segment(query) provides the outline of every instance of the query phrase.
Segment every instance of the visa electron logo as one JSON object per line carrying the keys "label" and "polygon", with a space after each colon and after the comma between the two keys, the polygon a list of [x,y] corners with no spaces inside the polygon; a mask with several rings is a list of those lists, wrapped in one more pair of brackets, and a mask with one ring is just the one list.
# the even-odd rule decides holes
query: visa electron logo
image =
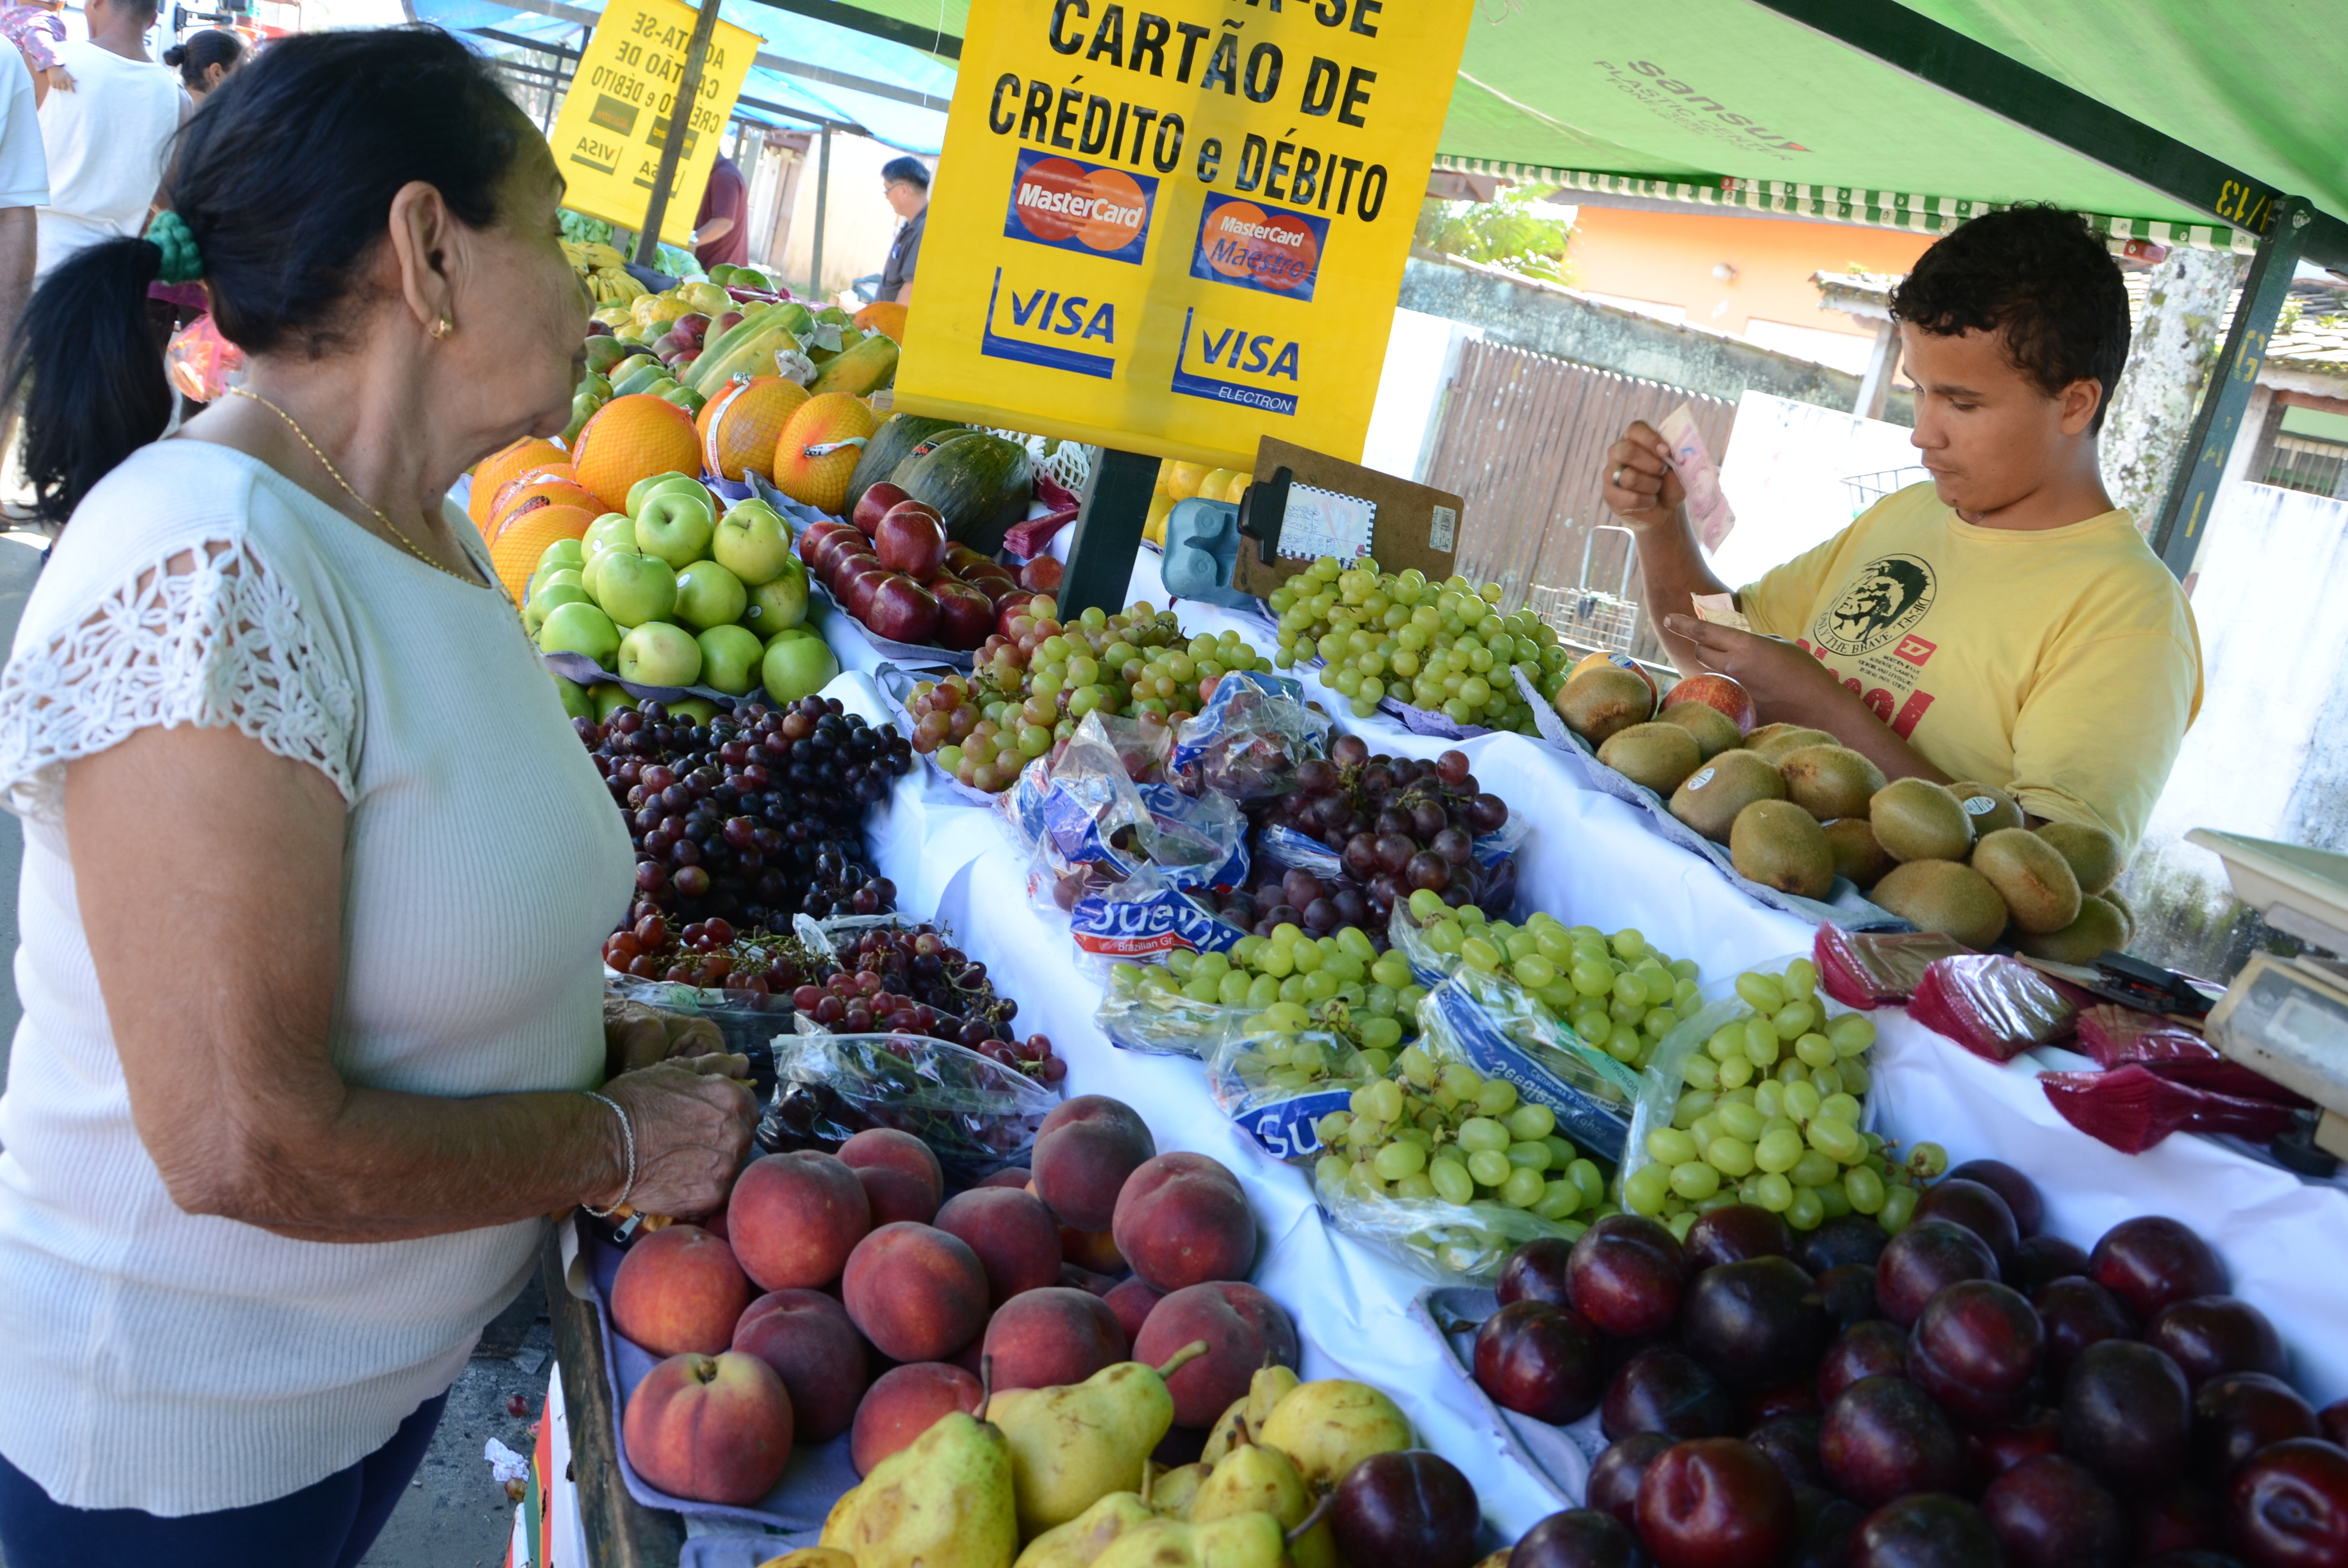
{"label": "visa electron logo", "polygon": [[1146,247],[1148,223],[1158,184],[1156,177],[1083,162],[1031,150],[1018,155],[1006,218],[1005,237],[1138,264]]}
{"label": "visa electron logo", "polygon": [[1312,298],[1329,220],[1239,199],[1210,197],[1206,202],[1189,270],[1191,276],[1307,301]]}

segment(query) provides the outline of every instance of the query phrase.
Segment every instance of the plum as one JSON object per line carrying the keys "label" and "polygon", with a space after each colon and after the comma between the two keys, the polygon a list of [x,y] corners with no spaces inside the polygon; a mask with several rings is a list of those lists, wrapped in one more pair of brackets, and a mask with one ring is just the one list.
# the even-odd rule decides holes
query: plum
{"label": "plum", "polygon": [[1568,1274],[1573,1244],[1556,1237],[1541,1237],[1527,1242],[1511,1253],[1503,1265],[1496,1291],[1502,1306],[1521,1300],[1535,1300],[1570,1309],[1572,1303]]}
{"label": "plum", "polygon": [[2004,1201],[2024,1240],[2035,1236],[2044,1223],[2044,1202],[2035,1185],[2026,1174],[2010,1164],[1991,1158],[1965,1161],[1947,1172],[1947,1180],[1973,1181],[1993,1190]]}
{"label": "plum", "polygon": [[2006,1568],[2124,1568],[2130,1543],[2127,1519],[2117,1501],[2087,1470],[2068,1459],[2048,1453],[2025,1460],[1994,1478],[1982,1494],[1981,1507],[2003,1550]]}
{"label": "plum", "polygon": [[1816,1379],[1818,1399],[1828,1405],[1851,1385],[1866,1377],[1879,1376],[1904,1376],[1908,1336],[1897,1326],[1879,1318],[1854,1325],[1830,1344],[1821,1359]]}
{"label": "plum", "polygon": [[2302,1438],[2277,1443],[2259,1453],[2236,1472],[2229,1491],[2228,1510],[2232,1542],[2253,1568],[2348,1568],[2348,1451],[2319,1439]]}
{"label": "plum", "polygon": [[1690,1271],[1700,1271],[1754,1258],[1767,1257],[1791,1258],[1794,1251],[1792,1232],[1781,1217],[1756,1205],[1731,1202],[1699,1215],[1690,1229],[1683,1246]]}
{"label": "plum", "polygon": [[1442,1457],[1422,1449],[1376,1454],[1355,1464],[1336,1487],[1329,1520],[1340,1552],[1352,1563],[1408,1563],[1430,1568],[1467,1568],[1476,1560],[1476,1536],[1482,1519],[1476,1493],[1464,1474]]}
{"label": "plum", "polygon": [[2196,1388],[2213,1377],[2230,1372],[2260,1372],[2280,1377],[2288,1370],[2280,1336],[2265,1315],[2250,1304],[2230,1296],[2186,1297],[2162,1307],[2146,1326],[2143,1340],[2170,1356]]}
{"label": "plum", "polygon": [[1569,1264],[1570,1291],[1575,1309],[1600,1332],[1625,1338],[1642,1338],[1667,1329],[1677,1317],[1687,1270],[1683,1250],[1668,1230],[1651,1221],[1628,1213],[1601,1217],[1574,1243]]}
{"label": "plum", "polygon": [[2092,1345],[2110,1340],[2134,1338],[2138,1327],[2136,1318],[2117,1296],[2090,1278],[2067,1276],[2050,1283],[2032,1298],[2045,1332],[2045,1368],[2049,1380],[2059,1388],[2074,1362]]}
{"label": "plum", "polygon": [[2131,1534],[2139,1561],[2178,1553],[2195,1553],[2215,1548],[2223,1539],[2224,1522],[2219,1501],[2210,1491],[2188,1483],[2174,1486],[2152,1497],[2135,1500],[2130,1509]]}
{"label": "plum", "polygon": [[2168,1303],[2191,1297],[2224,1295],[2230,1286],[2225,1268],[2208,1243],[2179,1222],[2162,1216],[2144,1216],[2121,1222],[2099,1239],[2090,1255],[2090,1275],[2126,1302],[2142,1320],[2148,1320]]}
{"label": "plum", "polygon": [[1706,1438],[1680,1442],[1657,1458],[1643,1477],[1635,1507],[1639,1537],[1660,1568],[1773,1568],[1795,1542],[1797,1523],[1793,1491],[1776,1464],[1753,1446],[1731,1438]]}
{"label": "plum", "polygon": [[2214,1480],[2224,1480],[2244,1461],[2274,1442],[2319,1436],[2317,1418],[2310,1404],[2280,1377],[2256,1370],[2223,1374],[2202,1383],[2194,1395],[2191,1443],[2196,1470]]}
{"label": "plum", "polygon": [[1967,1448],[1977,1479],[1990,1480],[2032,1457],[2061,1453],[2061,1430],[2059,1411],[2040,1408],[2013,1424],[1967,1433]]}
{"label": "plum", "polygon": [[1521,1537],[1507,1556],[1507,1568],[1643,1568],[1645,1557],[1630,1526],[1612,1514],[1591,1507],[1556,1512],[1540,1521]]}
{"label": "plum", "polygon": [[1829,1219],[1797,1238],[1796,1259],[1815,1274],[1822,1274],[1830,1269],[1852,1264],[1872,1267],[1890,1239],[1875,1218],[1853,1213]]}
{"label": "plum", "polygon": [[1646,1469],[1677,1440],[1666,1432],[1644,1431],[1631,1434],[1611,1443],[1591,1465],[1584,1491],[1589,1508],[1606,1512],[1627,1525],[1634,1525],[1637,1491]]}
{"label": "plum", "polygon": [[1999,1568],[1999,1541],[1980,1511],[1956,1496],[1927,1492],[1901,1497],[1881,1506],[1863,1521],[1852,1537],[1846,1560],[1847,1568]]}
{"label": "plum", "polygon": [[1620,1368],[1610,1382],[1601,1403],[1601,1429],[1610,1441],[1638,1432],[1661,1432],[1681,1439],[1724,1435],[1735,1429],[1735,1402],[1719,1381],[1704,1367],[1684,1353],[1654,1346],[1635,1355]]}
{"label": "plum", "polygon": [[2044,1234],[2026,1238],[2017,1245],[2013,1270],[2003,1278],[2034,1299],[2039,1291],[2056,1279],[2087,1274],[2089,1267],[2088,1254],[2084,1249],[2063,1238]]}
{"label": "plum", "polygon": [[1743,1387],[1770,1387],[1786,1382],[1813,1368],[1830,1335],[1829,1321],[1813,1279],[1784,1255],[1758,1255],[1710,1267],[1696,1274],[1687,1290],[1678,1322],[1685,1349],[1725,1382]]}
{"label": "plum", "polygon": [[1944,1287],[1966,1279],[2000,1279],[1997,1261],[1989,1244],[1972,1231],[1947,1221],[1913,1222],[1889,1243],[1877,1263],[1877,1300],[1885,1317],[1902,1327],[1912,1326],[1932,1296]]}
{"label": "plum", "polygon": [[1475,1379],[1486,1394],[1506,1408],[1560,1426],[1578,1419],[1596,1406],[1602,1387],[1594,1334],[1577,1315],[1543,1301],[1519,1299],[1502,1307],[1479,1326],[1474,1344]]}
{"label": "plum", "polygon": [[1835,1489],[1863,1506],[1877,1507],[1910,1493],[1954,1491],[1965,1481],[1967,1469],[1964,1445],[1933,1400],[1912,1383],[1897,1377],[1877,1376],[1853,1382],[1829,1405],[1821,1424],[1819,1449],[1821,1466]]}
{"label": "plum", "polygon": [[2178,1479],[2187,1468],[2191,1413],[2191,1392],[2176,1363],[2157,1348],[2132,1341],[2107,1340],[2088,1347],[2074,1363],[2065,1381],[2061,1408],[2065,1451],[2121,1491],[2147,1491]]}
{"label": "plum", "polygon": [[1872,1264],[1854,1263],[1838,1265],[1817,1276],[1819,1294],[1828,1315],[1840,1329],[1860,1322],[1882,1317],[1875,1295],[1875,1270]]}
{"label": "plum", "polygon": [[1746,1434],[1746,1440],[1773,1461],[1791,1486],[1817,1488],[1824,1484],[1818,1454],[1820,1420],[1814,1415],[1780,1415],[1762,1422]]}
{"label": "plum", "polygon": [[1972,1232],[1988,1244],[2003,1274],[2012,1268],[2021,1236],[2018,1223],[2011,1208],[1997,1191],[1979,1182],[1952,1175],[1926,1191],[1916,1205],[1913,1219],[1938,1221],[1956,1224]]}
{"label": "plum", "polygon": [[2043,1357],[2045,1336],[2037,1315],[2019,1293],[1992,1280],[1967,1280],[1947,1287],[1934,1296],[1914,1326],[1908,1359],[1909,1376],[1956,1418],[1974,1426],[2004,1424],[2022,1413]]}

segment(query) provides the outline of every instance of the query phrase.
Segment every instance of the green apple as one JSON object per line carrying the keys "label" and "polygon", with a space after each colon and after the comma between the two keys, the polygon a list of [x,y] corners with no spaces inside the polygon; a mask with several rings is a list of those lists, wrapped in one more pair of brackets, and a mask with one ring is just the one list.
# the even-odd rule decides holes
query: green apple
{"label": "green apple", "polygon": [[662,558],[676,570],[707,557],[716,522],[716,511],[705,491],[696,484],[693,492],[678,490],[656,490],[647,495],[636,515],[636,546],[645,553]]}
{"label": "green apple", "polygon": [[762,685],[770,702],[796,701],[819,691],[839,674],[839,665],[828,645],[811,635],[792,638],[787,634],[778,636],[768,645],[761,663]]}
{"label": "green apple", "polygon": [[734,504],[717,523],[711,544],[711,557],[735,573],[746,586],[756,586],[776,580],[795,559],[792,534],[785,520],[766,502],[755,498]]}
{"label": "green apple", "polygon": [[674,612],[676,599],[676,578],[669,564],[657,557],[615,547],[599,557],[594,571],[595,600],[617,624],[627,628],[669,618]]}
{"label": "green apple", "polygon": [[701,673],[702,653],[692,634],[678,625],[664,621],[648,621],[631,629],[619,645],[616,672],[624,683],[665,686],[682,686],[695,684]]}
{"label": "green apple", "polygon": [[551,678],[554,681],[561,705],[567,715],[572,717],[598,721],[596,703],[588,687],[550,672]]}
{"label": "green apple", "polygon": [[702,684],[734,696],[745,695],[757,680],[764,648],[757,635],[738,625],[722,624],[702,631],[696,639],[702,650]]}
{"label": "green apple", "polygon": [[741,618],[747,606],[747,593],[739,579],[716,561],[697,560],[680,571],[676,579],[675,610],[677,618],[697,630],[733,624]]}
{"label": "green apple", "polygon": [[571,447],[586,424],[602,406],[604,400],[582,389],[572,398],[571,418],[556,439],[567,449]]}
{"label": "green apple", "polygon": [[762,636],[770,638],[778,631],[801,625],[806,621],[809,603],[807,570],[802,563],[793,557],[788,558],[784,570],[774,579],[748,589],[747,607],[741,618],[744,624]]}
{"label": "green apple", "polygon": [[620,633],[607,614],[592,603],[574,603],[557,606],[547,614],[538,634],[538,645],[545,653],[572,652],[586,655],[602,667],[608,668],[621,644]]}
{"label": "green apple", "polygon": [[592,599],[577,583],[558,583],[542,586],[530,596],[522,611],[522,620],[526,632],[535,637],[552,611],[566,603],[592,603]]}
{"label": "green apple", "polygon": [[565,585],[583,589],[583,579],[580,571],[572,567],[564,566],[548,570],[542,569],[530,579],[527,597],[532,597],[551,587]]}
{"label": "green apple", "polygon": [[707,492],[696,477],[675,469],[647,477],[633,483],[625,499],[625,510],[633,517],[638,513],[644,500],[657,490],[688,488],[707,499]]}
{"label": "green apple", "polygon": [[544,572],[550,569],[582,569],[585,562],[584,544],[582,539],[559,539],[549,545],[533,566],[534,572]]}
{"label": "green apple", "polygon": [[636,707],[636,699],[615,682],[599,682],[589,688],[589,694],[593,700],[594,717],[599,723],[605,722],[621,708]]}
{"label": "green apple", "polygon": [[604,512],[593,521],[579,542],[582,552],[581,567],[582,577],[592,588],[592,577],[590,569],[602,552],[615,546],[636,549],[633,520],[624,512]]}
{"label": "green apple", "polygon": [[665,706],[672,716],[684,717],[697,725],[707,725],[716,718],[720,711],[716,704],[705,698],[687,697],[669,703]]}

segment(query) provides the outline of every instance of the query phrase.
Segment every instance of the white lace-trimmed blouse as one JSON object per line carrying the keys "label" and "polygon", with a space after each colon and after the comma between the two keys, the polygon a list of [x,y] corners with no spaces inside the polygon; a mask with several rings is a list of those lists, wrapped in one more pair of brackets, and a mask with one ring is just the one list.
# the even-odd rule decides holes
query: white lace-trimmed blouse
{"label": "white lace-trimmed blouse", "polygon": [[[625,909],[633,867],[623,827],[503,594],[438,571],[356,525],[255,459],[217,444],[174,438],[140,449],[80,505],[29,600],[0,684],[0,792],[26,824],[15,978],[24,1010],[0,1099],[0,1452],[64,1504],[180,1515],[263,1502],[310,1484],[365,1457],[459,1372],[475,1337],[533,1265],[541,1225],[529,1221],[422,1240],[359,1244],[306,1243],[176,1208],[137,1134],[77,907],[63,818],[63,767],[150,726],[228,726],[325,774],[345,799],[341,970],[328,1039],[335,1069],[352,1084],[447,1097],[592,1086],[602,1071],[598,942]],[[149,985],[193,987],[203,977],[149,971]],[[479,538],[453,509],[451,521],[478,557]]]}

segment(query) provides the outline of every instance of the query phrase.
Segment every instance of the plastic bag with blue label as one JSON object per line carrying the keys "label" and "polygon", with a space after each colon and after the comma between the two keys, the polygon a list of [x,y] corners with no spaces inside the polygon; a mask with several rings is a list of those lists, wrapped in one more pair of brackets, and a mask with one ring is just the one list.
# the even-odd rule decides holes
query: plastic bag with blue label
{"label": "plastic bag with blue label", "polygon": [[1419,1005],[1420,1048],[1437,1063],[1461,1062],[1487,1078],[1512,1083],[1522,1101],[1549,1107],[1560,1131],[1585,1150],[1612,1162],[1621,1160],[1631,1126],[1632,1106],[1641,1088],[1639,1076],[1609,1056],[1584,1044],[1513,982],[1465,967],[1434,988]]}
{"label": "plastic bag with blue label", "polygon": [[1221,1008],[1235,1018],[1208,1060],[1208,1082],[1218,1107],[1269,1157],[1290,1163],[1309,1164],[1325,1150],[1317,1128],[1332,1113],[1349,1113],[1354,1092],[1379,1079],[1385,1069],[1384,1052],[1365,1052],[1343,1031],[1316,1026],[1299,1005],[1282,1004],[1270,1009]]}
{"label": "plastic bag with blue label", "polygon": [[1087,890],[1073,900],[1068,910],[1072,940],[1089,971],[1103,975],[1116,963],[1163,964],[1173,952],[1229,953],[1247,933],[1213,913],[1192,891],[1177,886],[1154,868],[1145,867],[1121,883]]}
{"label": "plastic bag with blue label", "polygon": [[1238,885],[1246,879],[1245,820],[1232,801],[1220,796],[1191,797],[1167,784],[1136,784],[1123,755],[1097,715],[1089,715],[1057,757],[1032,761],[1003,798],[1000,810],[1034,854],[1029,888],[1037,906],[1072,912],[1078,902],[1150,871],[1173,888],[1210,888]]}
{"label": "plastic bag with blue label", "polygon": [[1221,676],[1201,710],[1176,728],[1170,770],[1192,791],[1210,791],[1245,803],[1288,794],[1296,789],[1297,769],[1303,762],[1326,756],[1333,721],[1306,706],[1297,680],[1257,671],[1235,671]]}

